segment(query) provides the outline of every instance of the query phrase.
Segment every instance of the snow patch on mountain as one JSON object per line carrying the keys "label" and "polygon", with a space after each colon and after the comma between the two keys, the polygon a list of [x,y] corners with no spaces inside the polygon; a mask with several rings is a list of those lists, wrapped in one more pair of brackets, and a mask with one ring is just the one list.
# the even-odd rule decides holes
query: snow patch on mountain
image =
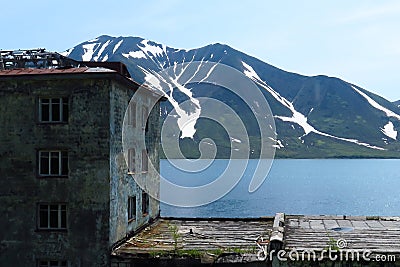
{"label": "snow patch on mountain", "polygon": [[281,140],[276,139],[276,141],[274,138],[270,137],[268,137],[269,139],[277,143],[271,146],[278,149],[284,148],[284,146],[281,141]]}
{"label": "snow patch on mountain", "polygon": [[[177,121],[178,126],[181,132],[180,139],[189,138],[193,139],[196,132],[195,126],[198,119],[200,117],[201,111],[200,103],[198,99],[194,98],[192,92],[182,84],[178,80],[185,70],[184,67],[180,73],[177,73],[174,69],[174,77],[168,77],[155,72],[151,73],[145,69],[139,66],[145,74],[145,80],[147,84],[151,86],[164,93],[164,95],[171,104],[173,106],[174,110],[178,116]],[[175,89],[179,90],[186,95],[194,106],[194,111],[190,112],[184,110],[182,106],[173,98],[173,92]]]}
{"label": "snow patch on mountain", "polygon": [[283,121],[296,123],[302,127],[307,136],[310,132],[314,132],[315,130],[311,125],[307,123],[307,118],[302,114],[295,109],[292,103],[283,97],[269,86],[268,84],[261,80],[261,79],[251,66],[242,61],[243,66],[245,67],[244,74],[266,90],[279,102],[287,108],[293,113],[292,117],[275,116]]}
{"label": "snow patch on mountain", "polygon": [[399,115],[392,111],[382,106],[375,101],[366,94],[360,90],[355,87],[356,86],[351,86],[352,88],[367,100],[370,104],[370,105],[379,110],[383,111],[389,117],[393,117],[399,120],[400,120],[400,115]]}
{"label": "snow patch on mountain", "polygon": [[90,61],[92,58],[94,53],[94,49],[97,44],[98,46],[98,43],[91,43],[83,45],[82,44],[82,48],[84,49],[84,54],[82,56],[82,61]]}
{"label": "snow patch on mountain", "polygon": [[70,55],[73,50],[73,48],[69,48],[71,49],[67,49],[66,51],[60,52],[61,55],[67,57]]}
{"label": "snow patch on mountain", "polygon": [[128,53],[122,53],[123,56],[127,58],[131,57],[134,58],[146,58],[146,56],[143,51],[131,51]]}
{"label": "snow patch on mountain", "polygon": [[151,42],[148,40],[142,40],[140,43],[143,45],[138,45],[138,46],[142,51],[148,55],[150,53],[155,56],[162,56],[164,52],[162,48],[157,46],[151,45],[147,42]]}
{"label": "snow patch on mountain", "polygon": [[245,75],[251,79],[256,79],[261,81],[261,79],[251,66],[246,63],[242,61],[242,63],[245,69],[244,72]]}
{"label": "snow patch on mountain", "polygon": [[86,42],[90,43],[93,43],[99,41],[99,37],[97,38],[92,39]]}
{"label": "snow patch on mountain", "polygon": [[109,40],[105,43],[104,43],[98,51],[97,54],[93,59],[94,61],[98,61],[99,60],[101,55],[109,44],[110,44],[111,41]]}
{"label": "snow patch on mountain", "polygon": [[299,112],[295,110],[290,110],[293,112],[293,116],[292,117],[276,116],[274,117],[280,119],[283,121],[288,122],[292,122],[297,124],[302,127],[305,133],[303,136],[303,137],[307,135],[312,132],[316,132],[316,131],[313,126],[310,125],[307,121],[307,117],[306,117],[302,114]]}
{"label": "snow patch on mountain", "polygon": [[394,128],[394,126],[392,122],[390,121],[382,128],[381,129],[382,133],[389,137],[390,138],[394,139],[395,141],[397,138],[397,132]]}
{"label": "snow patch on mountain", "polygon": [[[181,131],[181,137],[179,138],[189,138],[193,139],[196,132],[196,130],[195,126],[197,121],[200,117],[201,111],[200,103],[198,99],[194,98],[191,91],[183,85],[178,82],[178,78],[174,78],[176,79],[171,79],[172,82],[176,88],[177,88],[188,96],[190,100],[194,105],[195,109],[194,108],[194,112],[187,112],[183,110],[183,109],[179,107],[180,111],[180,117],[178,120],[178,125]],[[173,100],[176,104],[174,107],[179,104],[174,100]],[[172,85],[170,88],[173,89]]]}
{"label": "snow patch on mountain", "polygon": [[123,42],[123,40],[121,40],[114,46],[113,50],[113,54],[115,54],[117,50]]}
{"label": "snow patch on mountain", "polygon": [[284,148],[284,147],[281,141],[279,140],[275,141],[278,142],[274,145],[271,146],[275,148],[278,149]]}
{"label": "snow patch on mountain", "polygon": [[295,109],[292,103],[283,97],[269,86],[266,82],[262,81],[259,76],[254,70],[251,66],[242,61],[243,66],[245,67],[244,74],[270,93],[275,99],[289,109],[293,113],[292,117],[278,116],[274,117],[283,121],[288,122],[292,122],[297,124],[302,127],[305,133],[305,134],[299,138],[303,141],[302,138],[312,132],[322,136],[332,138],[343,141],[352,143],[374,149],[381,150],[385,150],[385,149],[377,146],[371,145],[367,143],[354,139],[345,138],[339,137],[326,133],[320,131],[316,129],[311,125],[307,121],[307,117],[302,114]]}

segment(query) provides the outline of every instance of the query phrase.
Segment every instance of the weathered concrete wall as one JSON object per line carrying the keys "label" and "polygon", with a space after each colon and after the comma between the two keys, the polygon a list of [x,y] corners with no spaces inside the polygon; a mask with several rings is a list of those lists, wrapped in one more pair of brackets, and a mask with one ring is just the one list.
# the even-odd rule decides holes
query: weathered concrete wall
{"label": "weathered concrete wall", "polygon": [[[125,160],[128,156],[128,151],[123,151],[122,140],[122,126],[129,103],[133,95],[131,90],[123,89],[119,84],[115,83],[110,94],[110,127],[111,131],[110,146],[110,171],[111,175],[110,230],[110,244],[113,244],[145,225],[151,220],[159,216],[159,201],[150,197],[149,214],[142,214],[142,190],[146,191],[151,187],[151,192],[156,192],[156,196],[159,197],[159,165],[158,156],[159,134],[159,104],[156,105],[148,120],[148,131],[149,135],[146,138],[149,144],[147,148],[151,161],[156,163],[153,169],[149,161],[149,171],[143,171],[142,160],[142,150],[145,149],[145,127],[142,123],[142,114],[144,105],[150,108],[150,104],[155,100],[150,99],[148,94],[135,94],[136,101],[135,126],[127,126],[128,132],[125,140],[129,147],[135,148],[135,173],[128,174],[129,170]],[[134,220],[128,221],[128,196],[136,196],[136,216]],[[143,189],[138,185],[134,179],[142,181]]]}
{"label": "weathered concrete wall", "polygon": [[[6,266],[35,266],[37,259],[60,260],[67,260],[70,267],[79,266],[109,266],[110,247],[116,242],[159,216],[159,201],[150,198],[149,213],[145,216],[141,213],[142,199],[142,191],[128,171],[122,151],[122,124],[126,108],[133,92],[125,83],[99,76],[90,79],[84,75],[72,75],[65,79],[57,78],[32,78],[0,79],[0,174],[0,216],[0,262]],[[159,105],[157,104],[150,117],[148,134],[146,138],[150,158],[154,165],[150,164],[147,172],[137,172],[136,177],[145,181],[144,185],[145,189],[150,188],[159,197],[158,153],[159,135]],[[59,149],[68,151],[69,165],[69,176],[62,178],[44,178],[38,176],[38,153],[39,149]],[[67,230],[47,231],[37,230],[37,205],[44,202],[67,203]],[[38,105],[39,97],[69,97],[69,122],[62,124],[38,124]],[[141,151],[144,147],[144,127],[141,123],[141,113],[143,105],[149,106],[152,101],[148,96],[143,96],[139,102],[134,142],[136,147],[136,162],[138,171],[142,169]],[[137,196],[137,218],[129,222],[127,217],[128,196]]]}
{"label": "weathered concrete wall", "polygon": [[128,217],[127,207],[128,205],[128,197],[132,195],[140,195],[137,192],[139,189],[134,181],[128,173],[128,168],[123,154],[122,139],[122,127],[126,109],[134,92],[126,89],[119,89],[119,84],[113,84],[112,89],[110,93],[110,174],[110,234],[109,241],[111,245],[125,237],[127,235]]}
{"label": "weathered concrete wall", "polygon": [[[148,131],[146,135],[145,143],[149,153],[149,170],[147,176],[148,186],[150,191],[154,193],[155,197],[150,198],[150,213],[153,218],[160,216],[160,203],[158,200],[160,197],[160,156],[159,158],[160,150],[159,152],[161,140],[160,136],[160,103],[158,102],[151,110],[148,122]],[[149,100],[148,104],[155,101],[153,100]]]}
{"label": "weathered concrete wall", "polygon": [[[109,124],[109,89],[110,81],[104,80],[71,79],[63,80],[29,80],[16,79],[7,81],[0,80],[0,170],[1,175],[0,187],[0,263],[5,266],[36,266],[36,259],[55,259],[68,260],[71,266],[107,266],[109,261],[109,203],[110,199],[109,176],[109,139],[110,135]],[[37,178],[37,149],[68,149],[69,163],[69,178]],[[69,124],[37,124],[38,100],[39,96],[52,97],[68,96],[70,103]],[[37,229],[37,206],[38,202],[67,202],[67,231],[45,231]]]}

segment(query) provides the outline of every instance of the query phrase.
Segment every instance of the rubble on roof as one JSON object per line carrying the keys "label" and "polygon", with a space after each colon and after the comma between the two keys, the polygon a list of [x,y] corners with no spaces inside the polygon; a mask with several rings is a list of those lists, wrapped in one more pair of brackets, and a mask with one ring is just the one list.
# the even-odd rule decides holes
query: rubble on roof
{"label": "rubble on roof", "polygon": [[0,70],[23,69],[31,68],[36,69],[68,68],[79,67],[81,63],[72,59],[63,56],[55,52],[48,52],[43,49],[32,49],[28,50],[0,50]]}

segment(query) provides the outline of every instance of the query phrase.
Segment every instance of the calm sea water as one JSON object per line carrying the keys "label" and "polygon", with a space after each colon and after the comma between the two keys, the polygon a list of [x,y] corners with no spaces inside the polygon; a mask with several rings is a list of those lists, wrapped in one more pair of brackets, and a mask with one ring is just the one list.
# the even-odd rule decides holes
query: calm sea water
{"label": "calm sea water", "polygon": [[[248,188],[257,160],[251,160],[243,177],[235,188],[222,198],[210,204],[194,208],[179,208],[161,203],[161,215],[176,217],[251,217],[270,216],[278,212],[284,212],[288,214],[321,215],[368,215],[391,216],[400,215],[400,160],[394,159],[306,159],[302,160],[288,159],[274,160],[271,170],[262,186],[254,193],[248,193]],[[161,160],[161,174],[167,179],[178,184],[187,186],[205,184],[216,178],[225,168],[228,160],[217,160],[208,168],[202,172],[196,174],[180,171],[165,160]],[[161,186],[161,197],[164,190]]]}

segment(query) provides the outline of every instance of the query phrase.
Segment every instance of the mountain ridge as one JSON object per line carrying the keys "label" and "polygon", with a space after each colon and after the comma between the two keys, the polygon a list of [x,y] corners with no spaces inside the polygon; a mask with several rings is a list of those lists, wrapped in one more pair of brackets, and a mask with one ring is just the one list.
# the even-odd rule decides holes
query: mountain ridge
{"label": "mountain ridge", "polygon": [[[391,102],[380,96],[341,79],[324,75],[308,76],[286,71],[269,64],[235,49],[226,44],[216,43],[193,49],[176,49],[139,37],[112,37],[105,34],[94,39],[80,44],[62,53],[77,60],[96,61],[120,61],[126,64],[133,78],[142,84],[151,75],[156,76],[158,72],[175,64],[199,62],[219,62],[232,67],[240,71],[255,82],[266,98],[274,114],[279,144],[277,151],[277,157],[399,157],[400,148],[397,133],[400,128],[399,101]],[[203,136],[199,136],[195,134],[188,140],[181,140],[189,147],[187,153],[194,157],[199,154],[194,152]],[[205,86],[191,88],[193,96],[185,96],[193,102],[195,98],[205,94]],[[238,110],[243,110],[243,103],[230,103]],[[222,143],[221,147],[231,145],[228,141],[218,140]],[[202,129],[203,122],[197,121],[196,127]],[[219,96],[222,101],[229,102],[229,99]],[[217,90],[207,89],[217,95]]]}

